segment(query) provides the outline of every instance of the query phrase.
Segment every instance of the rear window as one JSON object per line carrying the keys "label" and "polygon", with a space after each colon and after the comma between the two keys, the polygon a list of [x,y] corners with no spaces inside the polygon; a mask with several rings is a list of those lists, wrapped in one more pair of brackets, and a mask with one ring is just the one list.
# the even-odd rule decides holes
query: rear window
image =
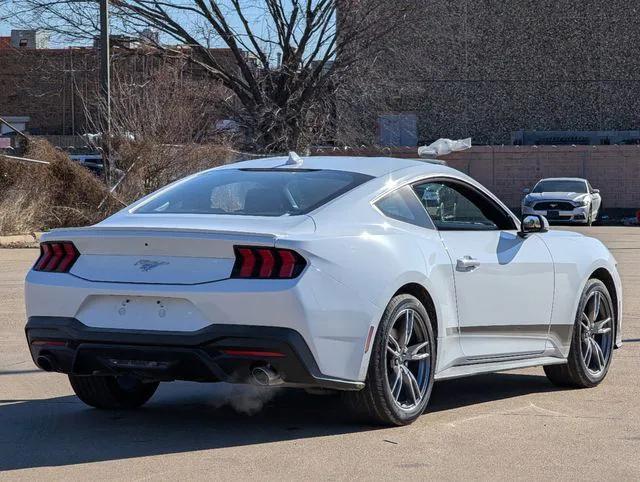
{"label": "rear window", "polygon": [[373,178],[363,174],[342,171],[293,169],[226,169],[205,172],[160,194],[138,208],[136,213],[210,214],[260,216],[280,216],[305,214]]}

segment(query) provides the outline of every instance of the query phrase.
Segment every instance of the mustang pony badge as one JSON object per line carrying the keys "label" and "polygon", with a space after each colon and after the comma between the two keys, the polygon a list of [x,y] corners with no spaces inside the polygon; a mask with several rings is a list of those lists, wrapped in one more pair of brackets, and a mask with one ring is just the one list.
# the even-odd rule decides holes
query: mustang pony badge
{"label": "mustang pony badge", "polygon": [[147,272],[159,266],[164,265],[168,265],[169,263],[170,262],[162,261],[156,261],[144,259],[141,259],[134,264],[134,266],[139,266],[141,271]]}

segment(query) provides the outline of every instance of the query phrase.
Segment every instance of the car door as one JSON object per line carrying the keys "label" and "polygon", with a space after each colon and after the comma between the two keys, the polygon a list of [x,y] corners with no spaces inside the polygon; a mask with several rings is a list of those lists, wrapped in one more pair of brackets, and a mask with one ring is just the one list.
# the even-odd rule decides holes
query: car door
{"label": "car door", "polygon": [[554,273],[552,257],[542,239],[537,234],[523,238],[518,236],[514,220],[500,205],[479,189],[461,180],[444,178],[413,185],[419,199],[425,199],[424,193],[438,192],[438,199],[435,203],[433,194],[428,195],[429,202],[424,204],[439,233],[451,259],[454,275],[460,340],[464,354],[472,362],[488,361],[503,358],[534,356],[544,351],[547,339],[554,294]]}

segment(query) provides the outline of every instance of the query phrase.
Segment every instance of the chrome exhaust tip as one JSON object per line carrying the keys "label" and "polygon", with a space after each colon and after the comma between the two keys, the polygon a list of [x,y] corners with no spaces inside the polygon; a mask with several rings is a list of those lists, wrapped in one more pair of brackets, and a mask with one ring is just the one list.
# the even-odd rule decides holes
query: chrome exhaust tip
{"label": "chrome exhaust tip", "polygon": [[51,372],[55,370],[55,363],[54,358],[48,355],[39,355],[36,360],[36,365],[41,369],[48,372]]}
{"label": "chrome exhaust tip", "polygon": [[251,373],[253,381],[258,385],[263,386],[272,386],[282,384],[283,380],[273,368],[269,366],[260,366],[253,368]]}

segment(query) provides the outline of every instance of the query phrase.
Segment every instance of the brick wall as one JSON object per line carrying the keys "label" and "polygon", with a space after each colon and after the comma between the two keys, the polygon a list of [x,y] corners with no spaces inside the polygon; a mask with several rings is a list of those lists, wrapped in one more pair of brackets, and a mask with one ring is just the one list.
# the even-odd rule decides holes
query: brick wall
{"label": "brick wall", "polygon": [[84,132],[87,122],[83,99],[89,99],[89,105],[97,92],[98,62],[96,51],[92,49],[49,49],[45,50],[29,49],[22,50],[12,49],[0,49],[0,115],[11,116],[29,116],[31,120],[28,127],[31,132],[39,134],[70,134]]}
{"label": "brick wall", "polygon": [[[42,49],[9,49],[0,49],[0,116],[30,116],[29,131],[34,134],[45,135],[75,135],[93,131],[90,121],[95,115],[94,109],[98,95],[99,65],[98,50],[91,48]],[[114,89],[118,77],[138,80],[142,85],[151,74],[167,63],[173,63],[184,68],[185,78],[207,80],[206,71],[194,64],[186,64],[180,56],[163,55],[157,52],[143,49],[136,51],[114,48],[112,52],[112,78]],[[233,59],[228,49],[210,49],[219,62],[233,65]]]}
{"label": "brick wall", "polygon": [[[487,187],[511,208],[519,209],[524,188],[532,188],[539,179],[549,177],[580,177],[588,179],[594,188],[601,190],[604,209],[640,209],[640,146],[542,146],[538,147],[522,146],[478,146],[466,151],[455,153],[442,158],[448,165],[469,175]],[[403,148],[377,150],[364,148],[344,150],[327,148],[314,150],[313,155],[382,156],[409,158],[417,158],[417,149]]]}
{"label": "brick wall", "polygon": [[505,147],[493,146],[491,147],[475,147],[470,150],[443,157],[449,165],[470,175],[486,186],[495,193],[510,207],[519,207],[522,197],[522,190],[533,186],[539,179],[547,177],[582,177],[588,179],[594,187],[601,190],[604,209],[640,209],[640,146],[520,147],[511,146]]}

